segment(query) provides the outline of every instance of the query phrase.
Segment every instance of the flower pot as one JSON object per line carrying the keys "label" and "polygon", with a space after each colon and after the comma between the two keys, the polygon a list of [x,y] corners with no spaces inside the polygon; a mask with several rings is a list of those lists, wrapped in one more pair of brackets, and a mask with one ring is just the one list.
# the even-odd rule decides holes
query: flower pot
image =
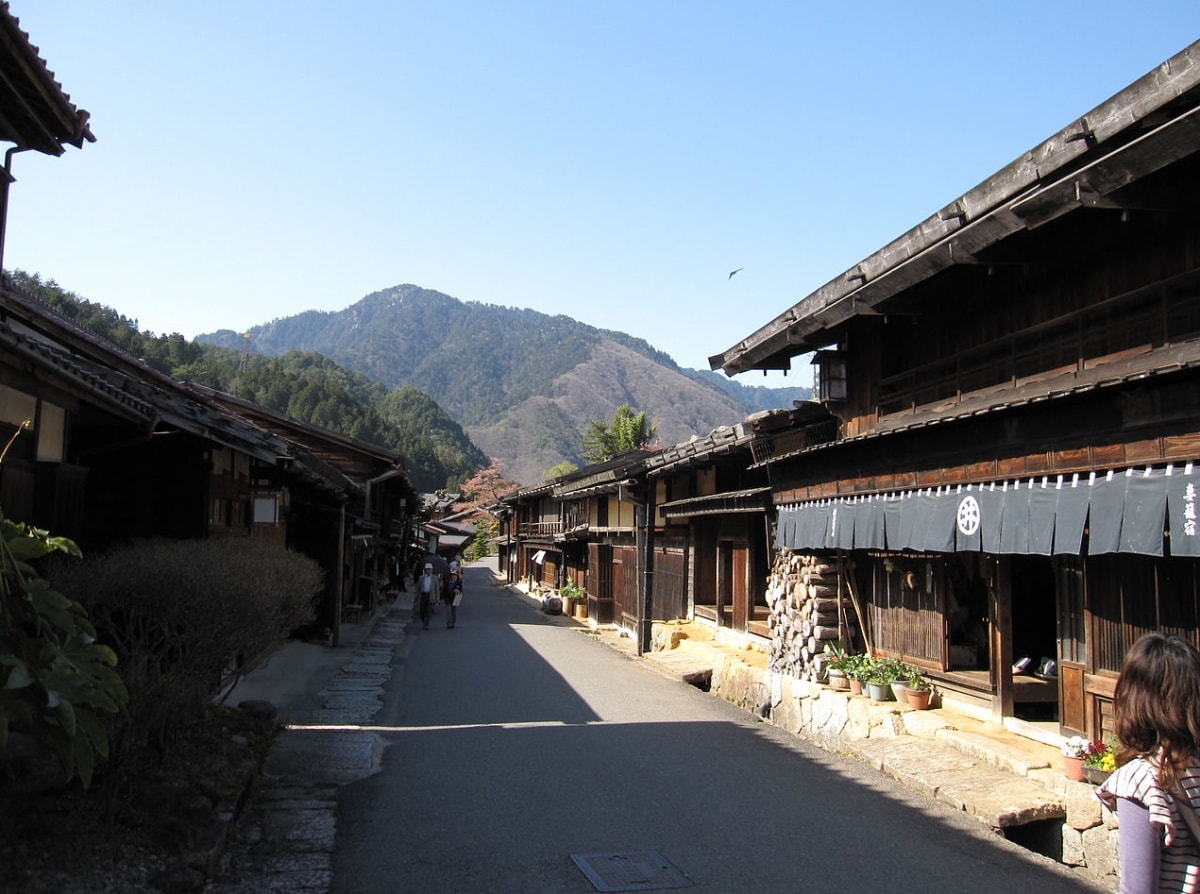
{"label": "flower pot", "polygon": [[924,710],[929,708],[932,695],[932,689],[916,689],[908,688],[906,694],[907,701],[909,706],[917,710]]}
{"label": "flower pot", "polygon": [[1063,758],[1064,772],[1067,777],[1072,780],[1081,782],[1085,781],[1084,767],[1082,758],[1065,756]]}
{"label": "flower pot", "polygon": [[907,683],[900,681],[893,681],[890,686],[894,699],[899,703],[904,705],[907,701],[906,694],[908,690]]}
{"label": "flower pot", "polygon": [[1084,765],[1083,770],[1084,776],[1087,782],[1096,785],[1102,784],[1111,775],[1111,771],[1105,770],[1098,767],[1088,766]]}
{"label": "flower pot", "polygon": [[849,682],[849,688],[852,695],[863,695],[863,684],[861,680],[851,678]]}
{"label": "flower pot", "polygon": [[886,701],[891,700],[892,696],[890,685],[886,683],[876,683],[868,682],[865,684],[868,695],[875,701]]}
{"label": "flower pot", "polygon": [[849,689],[849,681],[842,670],[835,669],[829,669],[827,676],[828,684],[832,690],[845,690]]}

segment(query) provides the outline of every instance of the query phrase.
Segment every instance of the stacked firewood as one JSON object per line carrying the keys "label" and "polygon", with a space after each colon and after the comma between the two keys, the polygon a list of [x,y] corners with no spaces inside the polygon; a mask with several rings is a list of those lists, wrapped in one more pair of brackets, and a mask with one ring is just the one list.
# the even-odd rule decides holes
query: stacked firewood
{"label": "stacked firewood", "polygon": [[824,666],[829,659],[825,644],[842,644],[849,652],[859,640],[853,603],[836,566],[819,557],[792,552],[785,549],[778,558],[768,583],[766,595],[770,612],[769,621],[772,632],[769,669],[801,679],[818,680],[824,676]]}

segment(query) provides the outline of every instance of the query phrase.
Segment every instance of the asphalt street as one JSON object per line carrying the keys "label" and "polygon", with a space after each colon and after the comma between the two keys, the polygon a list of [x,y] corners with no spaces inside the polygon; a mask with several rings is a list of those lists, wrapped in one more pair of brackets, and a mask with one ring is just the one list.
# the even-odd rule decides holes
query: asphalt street
{"label": "asphalt street", "polygon": [[331,891],[341,894],[375,892],[591,892],[599,890],[666,890],[689,886],[709,892],[960,892],[968,890],[1030,894],[1098,890],[1065,868],[998,838],[972,819],[901,787],[860,763],[825,752],[598,642],[576,623],[539,613],[528,600],[494,584],[487,564],[466,568],[464,600],[455,629],[446,629],[444,613],[436,614],[428,631],[411,622],[392,657],[394,665],[369,729],[377,738],[378,772],[341,786],[337,799]]}

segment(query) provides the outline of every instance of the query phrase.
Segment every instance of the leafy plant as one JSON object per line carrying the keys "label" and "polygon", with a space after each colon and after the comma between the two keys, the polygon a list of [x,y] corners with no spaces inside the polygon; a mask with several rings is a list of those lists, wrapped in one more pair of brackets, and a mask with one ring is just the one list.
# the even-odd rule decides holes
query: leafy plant
{"label": "leafy plant", "polygon": [[585,590],[572,582],[568,582],[558,589],[558,593],[561,598],[566,599],[579,599],[586,598],[587,594]]}
{"label": "leafy plant", "polygon": [[101,716],[123,713],[129,700],[125,684],[115,669],[118,658],[112,649],[96,641],[96,632],[83,606],[52,588],[30,563],[56,552],[76,557],[82,556],[75,542],[0,516],[0,735],[0,749],[6,745],[10,727],[19,726],[51,742],[69,779],[77,773],[85,788],[90,785],[96,760],[109,757],[109,737]]}
{"label": "leafy plant", "polygon": [[908,673],[906,683],[908,689],[918,691],[926,690],[930,688],[930,683],[924,676],[920,669],[911,665],[907,666]]}
{"label": "leafy plant", "polygon": [[897,659],[884,656],[869,657],[861,678],[864,683],[889,684],[895,681],[908,678],[908,665]]}
{"label": "leafy plant", "polygon": [[852,663],[852,656],[848,655],[840,643],[830,641],[825,643],[823,651],[830,658],[825,663],[825,669],[837,671],[849,676],[847,672]]}
{"label": "leafy plant", "polygon": [[602,462],[622,453],[646,447],[655,437],[657,426],[648,422],[646,412],[637,413],[627,404],[623,404],[618,408],[611,424],[593,420],[590,424],[582,441],[582,455],[591,462]]}

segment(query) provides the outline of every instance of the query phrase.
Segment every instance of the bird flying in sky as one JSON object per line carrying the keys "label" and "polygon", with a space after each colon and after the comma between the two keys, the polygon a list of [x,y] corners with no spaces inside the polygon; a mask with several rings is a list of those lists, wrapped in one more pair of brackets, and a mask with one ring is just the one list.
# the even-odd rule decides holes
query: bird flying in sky
{"label": "bird flying in sky", "polygon": [[737,268],[729,273],[728,278],[731,279],[733,275],[734,275],[739,272],[745,268]]}

